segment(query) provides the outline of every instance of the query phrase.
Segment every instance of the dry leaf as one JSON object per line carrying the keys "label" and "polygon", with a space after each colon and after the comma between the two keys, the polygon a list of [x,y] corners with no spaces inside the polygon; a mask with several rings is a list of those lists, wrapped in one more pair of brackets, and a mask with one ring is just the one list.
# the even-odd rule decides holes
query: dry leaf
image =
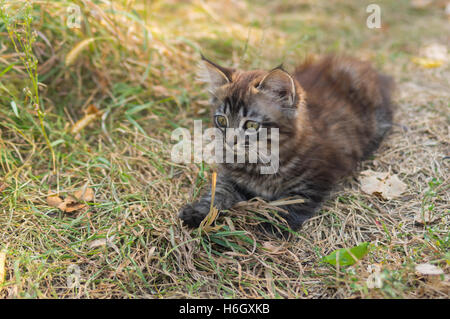
{"label": "dry leaf", "polygon": [[59,207],[63,202],[63,201],[58,195],[53,193],[49,190],[47,198],[47,204],[52,207]]}
{"label": "dry leaf", "polygon": [[99,110],[98,109],[94,104],[90,104],[86,109],[85,111],[84,109],[84,113],[89,115],[90,114],[101,114],[101,111]]}
{"label": "dry leaf", "polygon": [[428,263],[424,263],[422,264],[416,265],[415,269],[416,271],[417,272],[423,275],[439,275],[444,274],[443,270],[436,266]]}
{"label": "dry leaf", "polygon": [[401,195],[406,189],[406,185],[399,179],[397,175],[391,175],[386,172],[376,172],[371,170],[367,170],[360,173],[364,176],[360,178],[361,188],[362,191],[368,194],[375,195],[389,200],[397,197]]}
{"label": "dry leaf", "polygon": [[70,196],[67,196],[64,200],[58,207],[61,210],[67,213],[70,213],[75,211],[80,210],[85,207],[86,207],[86,205],[78,202],[76,199]]}
{"label": "dry leaf", "polygon": [[47,204],[52,207],[56,207],[57,208],[64,212],[69,213],[79,210],[85,207],[87,206],[83,203],[79,203],[74,197],[70,196],[68,196],[64,199],[62,199],[58,194],[52,193],[50,190],[47,197]]}
{"label": "dry leaf", "polygon": [[77,121],[73,126],[71,130],[72,135],[73,134],[77,134],[79,132],[94,120],[101,117],[103,113],[99,110],[92,104],[90,105],[89,105],[85,112],[85,113],[84,117]]}
{"label": "dry leaf", "polygon": [[86,186],[81,189],[77,191],[73,194],[75,198],[82,201],[91,202],[94,200],[94,192],[92,188]]}

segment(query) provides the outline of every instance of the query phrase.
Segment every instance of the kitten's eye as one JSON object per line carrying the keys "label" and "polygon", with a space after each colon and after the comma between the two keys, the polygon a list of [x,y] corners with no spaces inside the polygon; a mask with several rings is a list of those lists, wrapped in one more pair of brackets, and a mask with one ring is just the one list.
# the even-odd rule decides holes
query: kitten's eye
{"label": "kitten's eye", "polygon": [[226,117],[221,115],[217,115],[215,118],[216,122],[218,126],[223,128],[227,127],[228,122]]}
{"label": "kitten's eye", "polygon": [[260,123],[253,121],[247,121],[244,126],[245,130],[253,130],[257,131],[259,129],[260,125]]}

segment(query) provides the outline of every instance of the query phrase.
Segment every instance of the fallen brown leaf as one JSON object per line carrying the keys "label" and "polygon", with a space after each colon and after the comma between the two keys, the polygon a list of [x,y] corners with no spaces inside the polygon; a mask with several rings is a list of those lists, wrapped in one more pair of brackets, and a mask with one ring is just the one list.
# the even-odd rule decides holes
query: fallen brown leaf
{"label": "fallen brown leaf", "polygon": [[55,207],[59,209],[64,212],[69,213],[79,210],[85,207],[87,206],[83,203],[79,203],[74,197],[70,196],[68,196],[64,199],[63,199],[57,194],[53,193],[49,190],[49,194],[47,197],[47,204],[52,207]]}
{"label": "fallen brown leaf", "polygon": [[63,201],[58,195],[53,193],[50,190],[48,193],[47,200],[47,204],[52,207],[59,207]]}
{"label": "fallen brown leaf", "polygon": [[91,202],[94,200],[94,192],[92,188],[86,186],[81,189],[77,191],[73,194],[75,198],[82,201]]}
{"label": "fallen brown leaf", "polygon": [[82,203],[80,203],[74,198],[70,196],[67,196],[64,200],[58,207],[61,210],[67,213],[70,213],[75,211],[80,210],[85,207],[86,207],[86,205]]}
{"label": "fallen brown leaf", "polygon": [[362,177],[360,178],[361,188],[362,191],[368,194],[377,196],[389,200],[400,196],[407,188],[405,184],[399,179],[397,175],[391,175],[386,172],[377,172],[370,170],[365,171],[361,172]]}

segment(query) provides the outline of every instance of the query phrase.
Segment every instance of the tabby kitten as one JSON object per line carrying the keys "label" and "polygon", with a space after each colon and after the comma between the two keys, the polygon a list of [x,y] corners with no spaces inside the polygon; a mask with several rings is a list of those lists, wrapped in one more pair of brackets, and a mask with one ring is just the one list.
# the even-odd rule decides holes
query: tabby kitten
{"label": "tabby kitten", "polygon": [[[228,209],[238,202],[260,197],[268,201],[299,196],[306,202],[280,207],[287,213],[280,213],[293,230],[298,230],[303,223],[312,216],[340,178],[350,174],[360,162],[375,150],[392,125],[393,108],[390,99],[393,84],[390,78],[380,74],[368,64],[349,57],[327,56],[316,62],[310,60],[297,67],[292,76],[281,67],[268,71],[259,70],[245,71],[220,66],[202,57],[202,68],[199,77],[209,84],[215,126],[221,129],[225,141],[226,129],[233,128],[247,130],[249,122],[254,129],[279,127],[279,170],[274,174],[261,174],[258,168],[262,163],[249,164],[225,163],[219,165],[214,204],[220,210]],[[208,192],[200,200],[181,209],[179,216],[185,224],[196,228],[209,212],[212,194]]]}

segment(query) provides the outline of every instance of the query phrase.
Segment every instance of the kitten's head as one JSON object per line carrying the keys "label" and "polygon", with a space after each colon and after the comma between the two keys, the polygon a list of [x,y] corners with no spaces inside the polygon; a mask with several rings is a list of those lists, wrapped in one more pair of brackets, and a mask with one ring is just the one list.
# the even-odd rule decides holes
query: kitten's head
{"label": "kitten's head", "polygon": [[236,139],[230,140],[225,133],[231,128],[245,136],[259,133],[264,128],[270,133],[270,128],[278,128],[279,136],[280,152],[284,144],[295,136],[297,128],[297,119],[300,108],[304,107],[305,99],[304,92],[296,80],[280,66],[269,71],[258,70],[246,71],[223,67],[206,59],[202,56],[198,75],[198,79],[208,84],[208,89],[211,97],[210,102],[213,109],[213,124],[224,133],[224,142],[231,147],[235,147]]}

